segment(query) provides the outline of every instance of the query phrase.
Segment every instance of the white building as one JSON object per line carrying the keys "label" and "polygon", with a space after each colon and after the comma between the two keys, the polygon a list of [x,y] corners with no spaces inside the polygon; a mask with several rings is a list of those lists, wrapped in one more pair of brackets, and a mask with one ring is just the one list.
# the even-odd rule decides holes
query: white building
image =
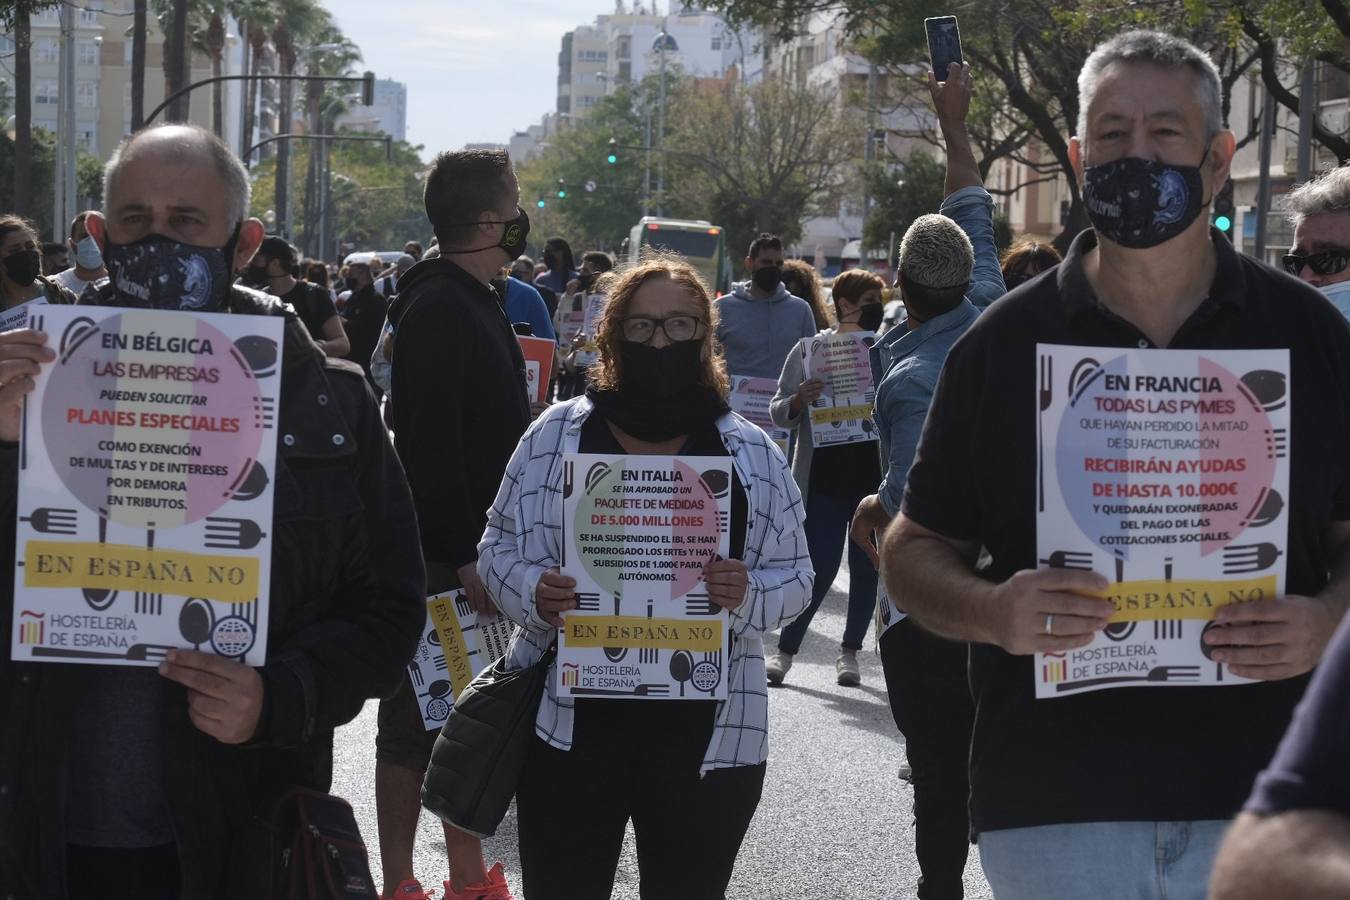
{"label": "white building", "polygon": [[374,86],[374,103],[370,106],[364,106],[357,103],[350,104],[347,112],[337,119],[336,127],[358,132],[386,134],[398,141],[405,141],[407,132],[407,88],[404,83],[388,79],[376,79]]}

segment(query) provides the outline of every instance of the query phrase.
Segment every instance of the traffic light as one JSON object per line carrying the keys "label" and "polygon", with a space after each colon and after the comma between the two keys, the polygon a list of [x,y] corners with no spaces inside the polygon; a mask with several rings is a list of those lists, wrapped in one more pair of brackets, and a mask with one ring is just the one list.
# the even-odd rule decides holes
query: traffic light
{"label": "traffic light", "polygon": [[1213,225],[1227,237],[1231,240],[1234,221],[1235,208],[1233,198],[1234,184],[1230,177],[1225,185],[1215,196],[1212,207]]}
{"label": "traffic light", "polygon": [[545,197],[541,196],[537,199],[536,207],[541,209],[545,208],[547,204]]}
{"label": "traffic light", "polygon": [[375,79],[375,73],[371,71],[365,71],[362,77],[362,105],[366,106],[370,106],[374,104]]}
{"label": "traffic light", "polygon": [[618,162],[617,147],[617,143],[616,139],[612,138],[608,140],[608,148],[607,163],[613,165]]}
{"label": "traffic light", "polygon": [[556,195],[559,199],[566,199],[567,193],[564,179],[558,179],[558,187]]}

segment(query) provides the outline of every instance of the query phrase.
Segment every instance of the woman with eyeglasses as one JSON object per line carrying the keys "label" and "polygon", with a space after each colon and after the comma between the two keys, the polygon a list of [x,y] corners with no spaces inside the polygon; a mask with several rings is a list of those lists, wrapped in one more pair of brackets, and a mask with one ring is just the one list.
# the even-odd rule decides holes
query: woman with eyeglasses
{"label": "woman with eyeglasses", "polygon": [[479,572],[500,608],[518,624],[508,655],[513,668],[539,660],[576,604],[575,581],[561,575],[563,454],[571,453],[729,456],[732,473],[729,559],[710,561],[702,571],[710,599],[729,613],[728,700],[559,699],[550,672],[516,799],[524,889],[530,900],[601,900],[610,896],[627,822],[634,823],[643,898],[722,899],[744,836],[760,798],[767,754],[767,711],[762,636],[799,615],[810,599],[813,575],[804,539],[802,500],[784,460],[765,433],[727,408],[728,378],[714,338],[715,314],[708,289],[692,267],[671,257],[654,257],[617,277],[597,329],[598,356],[586,395],[552,406],[526,432],[508,466],[479,549]]}

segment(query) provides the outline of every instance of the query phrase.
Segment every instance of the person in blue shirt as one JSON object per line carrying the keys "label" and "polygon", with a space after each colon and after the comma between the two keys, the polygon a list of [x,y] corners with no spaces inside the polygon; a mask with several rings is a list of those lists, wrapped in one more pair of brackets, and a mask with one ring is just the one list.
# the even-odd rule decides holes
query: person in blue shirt
{"label": "person in blue shirt", "polygon": [[523,322],[530,324],[532,336],[556,341],[556,333],[547,307],[540,293],[534,286],[511,275],[505,281],[505,307],[507,316],[512,324]]}
{"label": "person in blue shirt", "polygon": [[560,295],[564,293],[568,283],[578,276],[573,252],[567,241],[560,237],[553,237],[546,241],[543,254],[543,262],[548,269],[535,279],[535,286],[545,287]]}
{"label": "person in blue shirt", "polygon": [[[964,123],[971,98],[970,67],[953,65],[942,84],[930,73],[930,87],[947,147],[945,197],[938,214],[921,216],[912,223],[900,246],[897,284],[908,316],[880,339],[871,354],[878,387],[874,414],[879,434],[883,476],[878,492],[860,501],[850,532],[878,567],[878,536],[899,509],[905,485],[942,366],[951,347],[984,309],[1006,292],[994,239],[991,196],[983,186]],[[963,876],[969,844],[967,761],[974,708],[966,681],[967,645],[936,637],[906,618],[890,598],[882,597],[880,651],[893,717],[904,736],[914,790],[916,852],[921,872],[917,896],[926,900],[963,897]]]}

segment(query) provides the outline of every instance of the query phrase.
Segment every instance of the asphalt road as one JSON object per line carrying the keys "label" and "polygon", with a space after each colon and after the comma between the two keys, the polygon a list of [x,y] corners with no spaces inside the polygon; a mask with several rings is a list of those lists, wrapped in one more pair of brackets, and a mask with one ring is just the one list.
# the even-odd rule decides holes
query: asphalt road
{"label": "asphalt road", "polygon": [[[783,688],[770,690],[770,757],[764,794],[739,857],[727,898],[803,898],[809,900],[877,900],[915,897],[918,870],[913,851],[912,788],[896,778],[904,744],[891,718],[872,633],[860,658],[864,684],[859,689],[836,686],[833,664],[844,622],[846,575],[841,573],[816,618]],[[334,792],[350,800],[370,849],[372,873],[379,879],[373,780],[376,703],[337,734]],[[446,871],[443,837],[438,820],[424,811],[416,844],[416,871],[425,886],[439,888]],[[503,860],[517,900],[522,900],[513,811],[484,849],[490,861]],[[630,828],[612,897],[637,900],[638,874]],[[973,846],[965,878],[967,898],[991,898]],[[765,641],[771,652],[777,641],[772,637]]]}

